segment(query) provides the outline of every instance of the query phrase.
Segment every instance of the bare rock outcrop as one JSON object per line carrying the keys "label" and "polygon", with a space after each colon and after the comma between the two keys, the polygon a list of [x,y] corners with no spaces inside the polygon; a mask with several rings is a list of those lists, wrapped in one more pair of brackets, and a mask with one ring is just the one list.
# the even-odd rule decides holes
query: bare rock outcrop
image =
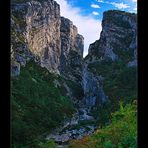
{"label": "bare rock outcrop", "polygon": [[[12,33],[15,33],[15,36],[12,35],[12,42],[11,42],[15,51],[15,57],[16,61],[20,63],[20,59],[22,59],[22,55],[23,54],[29,58],[31,58],[31,56],[26,54],[26,52],[32,53],[30,54],[34,56],[32,58],[36,61],[38,61],[42,67],[45,67],[51,72],[59,73],[58,66],[59,68],[59,59],[61,51],[60,46],[61,41],[60,38],[60,6],[53,0],[36,1],[33,0],[22,3],[12,3],[12,24],[13,22],[12,29]],[[19,45],[16,41],[16,36],[21,41]],[[25,63],[27,59],[25,56],[23,59],[25,66]],[[19,46],[16,52],[16,47],[14,47],[15,45]],[[22,51],[22,53],[18,54],[21,50]],[[24,52],[23,50],[24,47]]]}
{"label": "bare rock outcrop", "polygon": [[61,52],[60,63],[60,67],[61,75],[62,73],[65,77],[75,81],[80,82],[82,79],[82,64],[83,56],[84,40],[83,36],[78,34],[78,31],[76,26],[68,19],[67,18],[61,17],[61,26],[60,30],[61,34]]}
{"label": "bare rock outcrop", "polygon": [[47,0],[49,1],[45,0],[42,2],[34,1],[28,2],[28,6],[27,8],[28,10],[26,16],[26,37],[28,45],[28,47],[32,53],[36,55],[39,59],[40,63],[42,67],[46,67],[49,71],[57,73],[59,73],[58,69],[59,65],[59,58],[61,53],[60,44],[60,23],[61,25],[60,16],[60,7],[55,1]]}
{"label": "bare rock outcrop", "polygon": [[[136,14],[129,13],[122,11],[114,10],[112,10],[104,12],[103,16],[102,25],[102,29],[100,37],[100,39],[89,45],[89,52],[85,59],[84,58],[83,79],[83,83],[84,95],[84,99],[87,105],[94,106],[98,103],[96,102],[102,103],[106,101],[108,97],[106,96],[103,88],[104,84],[104,79],[106,79],[104,75],[99,75],[99,71],[97,71],[97,64],[101,63],[103,61],[110,61],[110,63],[118,61],[123,61],[121,62],[128,66],[126,67],[136,67],[137,63],[137,18]],[[92,72],[89,67],[94,67]]]}
{"label": "bare rock outcrop", "polygon": [[[39,63],[43,67],[47,68],[51,72],[58,74],[62,74],[67,76],[70,73],[64,69],[69,69],[69,72],[74,63],[75,66],[72,73],[80,67],[82,59],[83,51],[83,37],[78,34],[77,27],[73,25],[73,23],[69,20],[60,16],[60,5],[55,2],[57,1],[51,0],[42,0],[44,1],[36,0],[26,0],[20,2],[13,0],[11,6],[11,12],[12,10],[11,17],[11,42],[13,54],[12,60],[16,62],[21,66],[25,66],[26,62],[31,59]],[[71,75],[71,79],[75,79],[75,75]],[[12,70],[14,66],[12,62]],[[78,74],[80,76],[80,69]],[[71,57],[77,55],[73,58]]]}
{"label": "bare rock outcrop", "polygon": [[104,12],[102,24],[102,29],[100,37],[100,39],[91,44],[89,48],[89,54],[87,54],[91,57],[92,55],[94,59],[94,57],[97,59],[104,59],[108,58],[112,60],[113,61],[124,58],[122,55],[126,53],[127,54],[131,57],[125,62],[129,62],[137,59],[135,53],[137,49],[137,38],[136,40],[137,32],[137,17],[136,15],[131,13],[127,13],[123,11],[113,10],[108,11]]}

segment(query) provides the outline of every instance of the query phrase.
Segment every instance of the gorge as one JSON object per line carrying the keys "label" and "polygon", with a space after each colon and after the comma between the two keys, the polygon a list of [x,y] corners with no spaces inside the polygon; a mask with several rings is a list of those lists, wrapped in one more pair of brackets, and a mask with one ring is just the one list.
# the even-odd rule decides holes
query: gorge
{"label": "gorge", "polygon": [[60,6],[55,0],[11,0],[11,76],[12,120],[12,143],[13,147],[39,147],[38,142],[34,141],[41,138],[50,140],[51,139],[58,143],[67,142],[73,139],[80,139],[95,132],[99,127],[110,123],[109,118],[112,112],[116,111],[119,107],[119,102],[122,101],[126,104],[131,102],[137,98],[137,18],[136,14],[115,10],[111,10],[104,12],[102,23],[102,29],[100,38],[89,46],[88,55],[83,59],[84,37],[79,34],[76,26],[68,18],[60,17]]}

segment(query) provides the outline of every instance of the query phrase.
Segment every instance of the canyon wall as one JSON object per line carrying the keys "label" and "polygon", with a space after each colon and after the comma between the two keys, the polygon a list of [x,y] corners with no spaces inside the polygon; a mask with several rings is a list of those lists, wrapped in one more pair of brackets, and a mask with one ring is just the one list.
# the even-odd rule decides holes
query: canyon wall
{"label": "canyon wall", "polygon": [[82,66],[84,42],[84,40],[83,36],[78,34],[78,32],[77,28],[70,20],[63,17],[61,17],[61,26],[60,30],[61,34],[61,51],[60,64],[60,68],[61,74],[62,74],[69,79],[79,82],[83,81],[82,80]]}
{"label": "canyon wall", "polygon": [[[107,87],[108,89],[109,84],[114,84],[109,86],[111,90],[111,87],[115,87],[114,81],[117,83],[114,79],[120,77],[121,77],[121,73],[124,73],[125,68],[127,70],[126,71],[130,73],[131,69],[129,68],[136,68],[137,66],[137,18],[136,14],[133,14],[122,11],[115,10],[112,10],[104,12],[103,16],[102,25],[102,30],[100,35],[100,39],[89,45],[88,55],[85,58],[83,68],[84,66],[83,73],[83,85],[85,100],[86,104],[93,106],[98,103],[101,104],[104,102],[106,102],[108,97],[107,94],[111,94],[111,96],[114,92],[109,91],[109,93],[105,92],[103,91],[105,91],[103,87]],[[136,71],[132,77],[136,78]],[[130,81],[132,76],[128,76]],[[122,79],[124,79],[126,72],[125,73]],[[120,89],[121,85],[121,83],[119,87],[118,89]],[[122,86],[126,88],[128,86]],[[120,80],[118,80],[118,84]]]}
{"label": "canyon wall", "polygon": [[[62,75],[62,76],[68,80],[71,80],[77,83],[79,87],[83,87],[84,95],[84,101],[87,105],[94,106],[106,102],[107,98],[103,89],[105,76],[96,72],[98,68],[94,66],[95,64],[110,60],[110,63],[115,62],[115,63],[121,61],[129,67],[129,68],[137,66],[137,30],[136,23],[137,19],[136,15],[122,11],[113,10],[104,12],[103,16],[102,25],[102,29],[100,39],[96,41],[90,45],[88,50],[88,54],[84,60],[83,57],[84,39],[82,35],[78,34],[78,30],[76,26],[68,19],[60,16],[60,6],[53,0],[46,0],[42,1],[36,0],[29,1],[23,1],[19,2],[12,1],[11,8],[12,13],[11,22],[11,75],[15,76],[19,75],[22,66],[25,66],[26,62],[30,60],[33,60],[39,64],[44,67],[50,72]],[[104,65],[102,64],[100,67]]]}
{"label": "canyon wall", "polygon": [[[81,79],[81,64],[77,61],[82,61],[83,55],[83,36],[78,34],[77,27],[73,25],[71,21],[65,18],[60,16],[60,6],[53,0],[45,0],[41,1],[37,0],[33,0],[29,1],[19,1],[21,2],[12,1],[11,8],[11,15],[12,13],[11,22],[11,53],[12,51],[11,58],[11,76],[19,75],[21,66],[25,66],[26,62],[31,59],[35,61],[53,73],[59,74],[63,74],[65,77],[70,76],[71,75],[71,79],[75,79],[75,75]],[[77,74],[76,70],[80,70]],[[67,69],[70,71],[68,73]]]}
{"label": "canyon wall", "polygon": [[136,52],[137,50],[137,18],[136,14],[129,13],[122,11],[115,10],[112,10],[104,12],[103,16],[102,25],[102,30],[101,32],[100,39],[91,44],[89,48],[89,52],[88,57],[92,57],[94,60],[95,58],[101,60],[109,58],[110,59],[113,61],[125,58],[122,55],[124,52],[129,55],[129,59],[125,59],[128,60],[125,62],[129,62],[133,60],[137,60]]}

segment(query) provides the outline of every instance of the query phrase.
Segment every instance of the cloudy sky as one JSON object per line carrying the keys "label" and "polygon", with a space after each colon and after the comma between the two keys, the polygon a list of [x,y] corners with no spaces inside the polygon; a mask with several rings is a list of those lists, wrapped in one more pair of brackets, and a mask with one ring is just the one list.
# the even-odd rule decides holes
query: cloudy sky
{"label": "cloudy sky", "polygon": [[87,55],[88,51],[89,44],[93,43],[94,41],[99,39],[101,30],[102,29],[101,26],[102,16],[104,11],[112,9],[117,10],[123,10],[128,12],[137,13],[137,0],[54,0],[57,1],[60,5],[61,12],[61,16],[63,16],[69,18],[78,28],[79,35],[80,34],[84,36],[84,57]]}

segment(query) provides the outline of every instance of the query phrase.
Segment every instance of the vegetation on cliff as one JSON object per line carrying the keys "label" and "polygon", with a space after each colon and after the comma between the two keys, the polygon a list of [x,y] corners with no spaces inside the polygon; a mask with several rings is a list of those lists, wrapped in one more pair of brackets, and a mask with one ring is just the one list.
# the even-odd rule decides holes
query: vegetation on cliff
{"label": "vegetation on cliff", "polygon": [[96,75],[100,75],[104,77],[103,84],[104,89],[105,93],[108,97],[108,102],[100,107],[98,109],[99,115],[95,115],[98,116],[99,116],[99,121],[100,125],[103,125],[108,122],[111,112],[116,111],[119,107],[119,101],[123,101],[124,105],[125,104],[132,102],[134,98],[135,100],[137,97],[137,68],[135,67],[129,68],[124,61],[120,60],[114,62],[108,59],[109,60],[104,60],[100,62],[98,62],[90,63],[88,66],[89,70],[95,74]]}
{"label": "vegetation on cliff", "polygon": [[[79,35],[76,28],[70,20],[60,17],[60,9],[58,4],[52,0],[47,3],[43,1],[42,5],[33,0],[31,4],[24,5],[28,0],[12,0],[11,34],[12,45],[11,46],[11,69],[12,73],[11,82],[11,124],[12,148],[56,148],[57,144],[52,140],[45,140],[45,136],[58,127],[62,126],[64,121],[71,118],[77,109],[79,115],[85,115],[85,119],[91,116],[94,117],[94,120],[80,120],[77,125],[72,126],[72,130],[79,129],[88,125],[93,125],[93,132],[97,125],[98,127],[94,134],[83,138],[79,140],[71,140],[69,147],[74,148],[137,148],[137,116],[136,101],[132,102],[137,98],[137,69],[136,65],[128,66],[129,62],[136,61],[136,50],[137,46],[136,41],[136,15],[117,11],[109,11],[104,13],[104,18],[102,24],[102,32],[99,40],[91,44],[88,56],[82,60],[83,50],[83,37]],[[84,136],[80,131],[77,135]],[[87,99],[91,101],[86,105]],[[85,90],[83,84],[87,84]],[[70,130],[69,125],[65,129]],[[39,62],[40,65],[34,62]]]}
{"label": "vegetation on cliff", "polygon": [[61,89],[55,86],[54,81],[54,80],[58,80],[63,79],[59,77],[61,76],[57,76],[48,72],[45,68],[42,68],[35,63],[33,62],[29,62],[26,66],[21,68],[21,72],[19,77],[15,77],[11,79],[11,107],[12,113],[11,118],[12,124],[11,122],[12,134],[12,145],[15,147],[20,147],[22,148],[33,143],[34,140],[40,139],[39,135],[41,135],[44,133],[48,132],[53,128],[57,127],[61,124],[63,120],[69,117],[73,114],[75,110],[72,103],[69,98],[65,95],[64,94],[65,92]]}
{"label": "vegetation on cliff", "polygon": [[120,109],[112,114],[111,117],[111,123],[108,125],[103,127],[103,128],[96,130],[96,132],[91,136],[87,136],[79,140],[74,140],[70,142],[70,144],[71,148],[136,148],[137,146],[137,108],[136,101],[133,102],[124,106],[121,102],[120,105]]}

